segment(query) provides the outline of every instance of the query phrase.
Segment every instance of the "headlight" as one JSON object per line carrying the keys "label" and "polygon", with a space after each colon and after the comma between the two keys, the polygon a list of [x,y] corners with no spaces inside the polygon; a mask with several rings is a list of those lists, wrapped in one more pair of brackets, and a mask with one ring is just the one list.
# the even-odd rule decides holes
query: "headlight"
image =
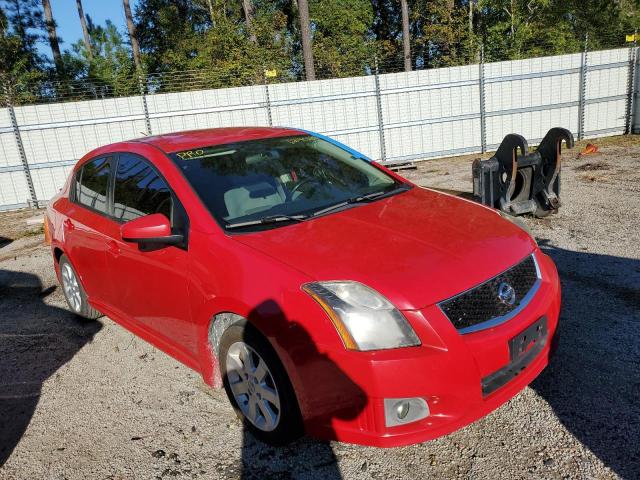
{"label": "headlight", "polygon": [[374,290],[360,283],[351,281],[330,281],[324,282],[309,283],[302,286],[303,290],[316,300],[329,316],[347,349],[364,351],[395,348],[420,345],[420,341],[404,316],[395,307],[391,302]]}

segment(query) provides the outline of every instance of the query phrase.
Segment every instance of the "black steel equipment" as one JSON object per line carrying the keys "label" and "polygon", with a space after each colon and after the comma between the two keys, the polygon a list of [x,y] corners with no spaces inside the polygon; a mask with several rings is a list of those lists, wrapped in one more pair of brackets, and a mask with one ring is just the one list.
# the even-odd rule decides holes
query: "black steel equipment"
{"label": "black steel equipment", "polygon": [[472,167],[473,175],[473,193],[477,201],[513,215],[532,214],[540,218],[557,211],[560,206],[560,189],[561,145],[563,140],[568,148],[574,147],[574,137],[569,130],[562,128],[552,128],[545,135],[535,152],[529,153],[526,139],[520,135],[510,134],[505,136],[494,156],[486,160],[475,160]]}

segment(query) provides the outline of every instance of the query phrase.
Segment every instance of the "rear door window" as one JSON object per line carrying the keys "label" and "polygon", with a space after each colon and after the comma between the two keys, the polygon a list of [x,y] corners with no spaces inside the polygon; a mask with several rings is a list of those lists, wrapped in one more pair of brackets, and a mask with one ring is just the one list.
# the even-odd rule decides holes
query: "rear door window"
{"label": "rear door window", "polygon": [[113,201],[114,205],[114,218],[126,222],[148,214],[161,213],[172,221],[173,203],[171,191],[164,179],[154,170],[148,162],[135,155],[125,153],[119,155],[115,177]]}
{"label": "rear door window", "polygon": [[75,196],[77,202],[89,208],[97,211],[101,213],[108,213],[108,203],[107,192],[108,192],[111,163],[109,158],[101,158],[85,163],[76,175]]}

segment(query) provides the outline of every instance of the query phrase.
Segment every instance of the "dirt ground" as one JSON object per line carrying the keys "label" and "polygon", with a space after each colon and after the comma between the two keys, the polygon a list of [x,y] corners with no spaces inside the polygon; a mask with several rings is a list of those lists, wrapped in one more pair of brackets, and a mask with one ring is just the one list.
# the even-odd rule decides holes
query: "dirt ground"
{"label": "dirt ground", "polygon": [[[287,448],[269,448],[255,441],[235,418],[223,392],[208,389],[198,375],[105,318],[95,322],[82,322],[69,313],[53,273],[52,261],[38,228],[26,228],[25,220],[33,211],[0,214],[0,479],[149,479],[153,478],[276,479],[533,478],[640,478],[640,172],[640,137],[599,139],[600,153],[576,159],[581,144],[565,155],[562,174],[562,209],[544,220],[524,219],[544,249],[557,263],[564,288],[560,346],[554,361],[532,385],[496,411],[468,427],[438,440],[407,447],[386,450],[336,443],[327,444],[304,439]],[[471,190],[471,157],[422,162],[417,169],[401,172],[419,184],[446,189]]]}

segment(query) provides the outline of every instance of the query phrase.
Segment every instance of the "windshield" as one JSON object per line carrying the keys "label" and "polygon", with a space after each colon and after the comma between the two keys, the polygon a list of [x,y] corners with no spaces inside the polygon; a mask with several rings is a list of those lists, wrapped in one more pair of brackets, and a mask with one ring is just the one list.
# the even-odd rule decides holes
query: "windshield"
{"label": "windshield", "polygon": [[[380,192],[390,192],[403,185],[365,160],[357,157],[329,142],[310,135],[295,136],[263,139],[200,148],[176,153],[169,155],[182,171],[196,192],[220,224],[226,227],[259,220],[266,222],[283,216],[296,217],[289,220],[298,220],[325,210],[329,207],[365,195]],[[273,221],[269,229],[283,224]]]}

